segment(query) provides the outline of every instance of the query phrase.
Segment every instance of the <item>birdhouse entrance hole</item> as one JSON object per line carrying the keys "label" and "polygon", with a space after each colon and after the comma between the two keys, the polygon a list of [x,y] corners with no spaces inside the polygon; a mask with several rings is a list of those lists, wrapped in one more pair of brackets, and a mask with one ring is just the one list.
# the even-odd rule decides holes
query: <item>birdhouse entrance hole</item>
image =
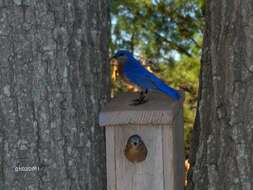
{"label": "birdhouse entrance hole", "polygon": [[184,183],[184,157],[183,122],[182,101],[172,101],[169,97],[159,93],[151,93],[147,103],[136,106],[128,105],[135,98],[137,94],[133,93],[126,93],[116,97],[101,111],[99,121],[101,126],[105,126],[106,134],[107,180],[107,190],[182,190]]}
{"label": "birdhouse entrance hole", "polygon": [[148,151],[146,146],[142,139],[139,135],[135,134],[135,135],[130,136],[127,141],[124,152],[126,157],[130,162],[135,163],[141,162],[145,160],[147,156]]}

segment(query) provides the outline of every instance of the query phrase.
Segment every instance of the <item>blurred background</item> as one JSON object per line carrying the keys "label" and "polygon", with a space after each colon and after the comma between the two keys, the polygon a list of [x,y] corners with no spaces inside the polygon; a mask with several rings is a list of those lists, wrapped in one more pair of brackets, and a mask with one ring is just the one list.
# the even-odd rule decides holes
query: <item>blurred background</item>
{"label": "blurred background", "polygon": [[[117,49],[129,49],[144,64],[147,69],[154,73],[168,84],[177,89],[182,89],[185,93],[184,109],[185,151],[185,159],[188,159],[189,153],[191,134],[196,112],[199,81],[200,61],[204,23],[203,19],[204,13],[204,0],[119,0],[112,0],[111,21],[111,37],[110,50],[112,55]],[[116,68],[112,65],[112,96],[118,95],[116,93],[127,91],[135,91],[134,87],[125,85],[117,75]]]}

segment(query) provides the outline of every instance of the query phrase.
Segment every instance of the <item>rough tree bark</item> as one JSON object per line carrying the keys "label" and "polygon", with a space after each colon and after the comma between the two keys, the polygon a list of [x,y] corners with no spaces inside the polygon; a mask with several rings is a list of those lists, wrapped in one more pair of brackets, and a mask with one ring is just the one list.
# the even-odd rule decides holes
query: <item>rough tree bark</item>
{"label": "rough tree bark", "polygon": [[188,180],[189,180],[188,190],[253,190],[253,0],[214,0],[212,1],[206,1],[206,30],[204,36],[204,47],[202,57],[202,73],[200,79],[201,83],[200,88],[200,93],[197,116],[193,133],[193,141],[190,160],[192,167]]}
{"label": "rough tree bark", "polygon": [[[106,189],[105,150],[104,133],[103,129],[97,127],[97,115],[101,106],[109,97],[109,78],[108,49],[109,25],[108,2],[104,0],[52,0],[0,0],[0,142],[0,183],[13,190],[71,190],[77,190]],[[20,171],[25,169],[17,167],[31,167],[34,166],[39,167],[30,172]]]}

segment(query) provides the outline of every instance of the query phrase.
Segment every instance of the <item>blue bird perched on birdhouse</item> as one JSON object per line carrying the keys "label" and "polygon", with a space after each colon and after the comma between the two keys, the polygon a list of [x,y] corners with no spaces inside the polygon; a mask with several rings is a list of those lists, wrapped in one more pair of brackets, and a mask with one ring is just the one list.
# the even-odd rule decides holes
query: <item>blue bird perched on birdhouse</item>
{"label": "blue bird perched on birdhouse", "polygon": [[153,74],[146,69],[138,60],[134,58],[133,54],[127,50],[120,50],[111,58],[113,58],[117,60],[118,68],[119,75],[122,77],[125,82],[136,85],[140,88],[143,89],[141,90],[139,98],[134,100],[134,105],[137,105],[142,104],[146,102],[146,96],[149,90],[157,90],[162,92],[170,97],[174,100],[179,100],[181,96],[180,96],[179,92],[167,85]]}

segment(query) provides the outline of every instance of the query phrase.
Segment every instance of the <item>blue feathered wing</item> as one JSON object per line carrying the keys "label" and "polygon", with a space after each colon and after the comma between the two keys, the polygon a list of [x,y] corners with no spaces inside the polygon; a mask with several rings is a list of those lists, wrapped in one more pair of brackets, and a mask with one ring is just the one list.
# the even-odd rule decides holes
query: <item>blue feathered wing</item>
{"label": "blue feathered wing", "polygon": [[178,100],[180,99],[180,95],[176,90],[172,88],[167,85],[153,74],[146,70],[140,63],[136,63],[132,64],[133,63],[128,63],[129,65],[124,69],[124,73],[128,80],[133,83],[145,90],[146,89],[150,90],[148,89],[158,90],[162,92],[176,100]]}

